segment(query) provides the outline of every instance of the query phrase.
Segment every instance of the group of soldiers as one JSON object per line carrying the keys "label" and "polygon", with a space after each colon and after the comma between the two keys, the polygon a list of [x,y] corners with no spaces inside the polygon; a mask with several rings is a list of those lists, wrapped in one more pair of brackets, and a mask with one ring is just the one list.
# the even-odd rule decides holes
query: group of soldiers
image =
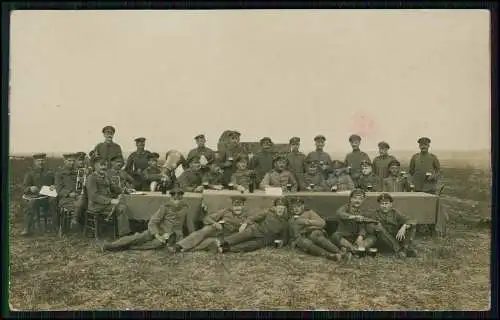
{"label": "group of soldiers", "polygon": [[[435,193],[440,175],[440,164],[438,158],[429,151],[430,139],[425,137],[418,139],[420,151],[411,158],[408,173],[401,171],[401,163],[389,153],[390,145],[386,142],[379,142],[379,155],[371,161],[368,155],[360,149],[361,137],[355,134],[348,137],[353,151],[346,155],[344,161],[334,160],[323,150],[327,139],[321,134],[314,138],[316,149],[306,155],[300,151],[300,138],[292,137],[289,142],[289,153],[274,153],[272,139],[266,136],[260,140],[261,150],[254,155],[246,153],[240,142],[240,132],[230,131],[228,142],[224,150],[214,151],[206,146],[206,138],[202,133],[194,137],[197,147],[188,152],[186,157],[174,150],[167,152],[164,166],[159,165],[160,154],[146,150],[146,137],[135,138],[136,150],[125,161],[120,145],[113,141],[115,130],[111,125],[101,129],[105,140],[97,145],[88,155],[84,152],[64,154],[64,166],[55,172],[45,167],[46,154],[34,154],[34,167],[25,174],[23,198],[27,200],[24,212],[24,226],[23,235],[30,235],[41,211],[53,213],[53,220],[57,222],[61,211],[71,214],[71,228],[79,228],[84,224],[84,212],[102,213],[107,216],[116,215],[119,236],[127,236],[114,244],[108,244],[106,248],[140,245],[144,242],[168,243],[173,235],[178,237],[171,249],[175,251],[210,247],[205,240],[221,232],[228,236],[217,242],[219,251],[234,251],[241,247],[247,248],[251,242],[257,247],[268,242],[284,229],[278,227],[279,221],[288,221],[289,215],[282,212],[293,212],[294,245],[308,251],[333,253],[327,257],[339,258],[339,247],[347,249],[346,254],[353,252],[354,248],[347,239],[355,233],[360,235],[354,241],[359,247],[366,248],[371,247],[370,237],[365,238],[367,229],[379,234],[380,228],[358,228],[362,224],[358,221],[361,216],[356,208],[366,192],[404,192],[410,191]],[[215,214],[207,213],[204,222],[206,226],[181,240],[179,225],[185,219],[181,217],[171,218],[171,212],[183,211],[183,202],[179,200],[184,192],[202,192],[206,189],[234,189],[244,193],[270,187],[280,188],[285,192],[307,191],[314,192],[328,192],[351,191],[351,202],[338,214],[359,217],[345,219],[346,223],[328,240],[323,234],[324,221],[312,211],[304,211],[303,204],[300,199],[279,198],[269,212],[241,223],[244,197],[233,198],[233,208]],[[119,199],[122,194],[137,191],[159,191],[172,193],[167,204],[161,207],[149,222],[149,229],[141,234],[130,235],[130,228],[125,206]],[[393,199],[385,193],[379,199],[382,213],[393,212],[392,208],[385,211]],[[57,199],[39,195],[41,186],[48,186],[57,191]],[[391,221],[406,221],[400,213],[391,213]],[[185,170],[176,178],[175,171],[179,165]],[[412,224],[404,222],[408,230],[413,230]],[[164,229],[165,218],[170,228]]]}

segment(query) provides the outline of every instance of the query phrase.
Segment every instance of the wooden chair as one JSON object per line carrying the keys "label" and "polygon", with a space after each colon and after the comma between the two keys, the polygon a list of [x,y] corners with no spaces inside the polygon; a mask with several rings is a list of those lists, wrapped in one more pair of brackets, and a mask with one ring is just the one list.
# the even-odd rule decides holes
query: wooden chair
{"label": "wooden chair", "polygon": [[111,225],[113,229],[113,239],[117,239],[118,230],[117,219],[115,214],[110,221],[105,221],[105,216],[102,214],[86,211],[84,216],[84,220],[83,233],[84,237],[88,237],[90,230],[97,241],[101,235],[101,230],[103,225]]}
{"label": "wooden chair", "polygon": [[73,213],[72,211],[67,209],[68,208],[59,208],[58,213],[58,218],[59,222],[58,231],[59,236],[61,237],[66,234],[67,234],[70,228],[71,222],[71,217]]}

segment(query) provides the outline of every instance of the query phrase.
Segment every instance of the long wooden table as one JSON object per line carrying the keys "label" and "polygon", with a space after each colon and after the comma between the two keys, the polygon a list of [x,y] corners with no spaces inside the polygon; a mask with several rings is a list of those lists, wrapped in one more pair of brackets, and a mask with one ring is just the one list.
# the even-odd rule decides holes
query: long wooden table
{"label": "long wooden table", "polygon": [[[439,197],[430,194],[415,192],[403,192],[401,193],[391,193],[394,199],[394,207],[409,217],[414,219],[420,224],[436,224],[441,229],[446,220],[441,213],[439,202]],[[349,192],[299,192],[297,193],[287,193],[288,196],[295,196],[303,198],[307,207],[315,211],[327,221],[337,221],[336,212],[338,208],[349,201]],[[202,193],[185,193],[184,198],[189,208],[189,214],[194,217],[200,215],[202,202],[207,207],[207,211],[211,213],[221,209],[231,207],[231,197],[240,193],[236,191],[224,190],[220,191],[206,190]],[[142,195],[129,195],[124,200],[127,205],[130,219],[139,220],[149,220],[162,203],[169,200],[170,196],[155,192],[147,192]],[[269,195],[262,191],[257,191],[253,193],[245,193],[244,195],[247,199],[247,206],[252,212],[271,207],[274,199],[278,196]],[[379,193],[372,192],[368,194],[363,206],[368,217],[378,206],[376,199]]]}

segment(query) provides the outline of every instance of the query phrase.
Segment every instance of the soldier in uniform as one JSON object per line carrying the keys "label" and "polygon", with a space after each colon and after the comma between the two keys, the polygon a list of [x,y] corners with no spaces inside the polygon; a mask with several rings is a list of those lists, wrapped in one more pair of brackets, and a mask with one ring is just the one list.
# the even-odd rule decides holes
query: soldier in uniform
{"label": "soldier in uniform", "polygon": [[252,170],[247,170],[248,160],[245,155],[241,155],[235,160],[237,169],[233,174],[231,178],[230,185],[239,191],[245,192],[249,190],[250,183],[252,183],[252,181],[254,173]]}
{"label": "soldier in uniform", "polygon": [[231,131],[229,134],[229,142],[227,146],[227,149],[223,150],[220,154],[220,161],[221,167],[224,171],[224,185],[227,186],[230,182],[231,176],[236,170],[236,166],[234,161],[238,156],[242,155],[246,155],[244,150],[240,143],[240,133],[236,131]]}
{"label": "soldier in uniform", "polygon": [[404,192],[411,191],[410,184],[408,177],[405,173],[402,174],[400,170],[400,162],[394,159],[388,164],[389,172],[389,176],[383,180],[383,192]]}
{"label": "soldier in uniform", "polygon": [[289,164],[288,169],[294,174],[296,179],[299,183],[299,186],[305,172],[305,157],[306,157],[303,153],[299,151],[300,143],[300,137],[292,137],[289,141],[290,151],[287,155],[288,162]]}
{"label": "soldier in uniform", "polygon": [[127,159],[124,170],[128,175],[132,176],[134,180],[133,184],[134,188],[139,189],[146,184],[144,178],[143,171],[148,167],[150,151],[145,150],[146,138],[140,137],[134,140],[136,144],[136,151],[132,152]]}
{"label": "soldier in uniform", "polygon": [[112,183],[107,173],[107,169],[108,165],[106,160],[96,155],[93,160],[94,164],[94,172],[88,176],[86,183],[86,187],[88,195],[88,211],[92,213],[101,214],[108,216],[116,213],[118,228],[119,237],[130,233],[130,229],[129,220],[127,214],[127,208],[120,200],[118,196],[122,193],[122,190]]}
{"label": "soldier in uniform", "polygon": [[21,235],[26,236],[31,234],[34,224],[39,225],[40,210],[43,209],[46,215],[51,215],[53,223],[57,223],[57,212],[56,208],[57,204],[57,198],[52,198],[39,195],[39,192],[42,186],[49,186],[53,191],[55,188],[55,177],[53,171],[46,167],[46,153],[39,153],[33,155],[34,164],[32,168],[28,169],[24,177],[23,186],[23,198],[27,200],[27,204],[24,208],[24,228]]}
{"label": "soldier in uniform", "polygon": [[360,164],[361,168],[361,174],[358,180],[358,187],[366,192],[378,192],[382,191],[382,186],[379,182],[379,178],[372,172],[372,164],[366,160],[362,160]]}
{"label": "soldier in uniform", "polygon": [[86,153],[84,152],[78,152],[76,153],[75,154],[75,161],[74,165],[75,169],[85,169],[88,167],[88,163],[86,161]]}
{"label": "soldier in uniform", "polygon": [[117,157],[117,156],[123,158],[121,146],[114,142],[113,139],[115,132],[115,128],[111,126],[105,126],[102,130],[104,137],[105,141],[100,143],[95,146],[94,150],[94,154],[106,160],[108,165],[111,165],[111,159]]}
{"label": "soldier in uniform", "polygon": [[417,140],[421,152],[413,155],[410,161],[409,172],[412,178],[411,178],[415,191],[420,192],[424,192],[432,194],[436,194],[436,187],[440,177],[440,163],[437,157],[428,151],[431,140],[425,136]]}
{"label": "soldier in uniform", "polygon": [[323,192],[329,190],[323,175],[319,166],[319,161],[313,161],[307,164],[307,173],[305,173],[301,182],[300,191],[304,191]]}
{"label": "soldier in uniform", "polygon": [[289,222],[291,233],[291,242],[292,248],[296,248],[304,252],[317,256],[322,256],[335,261],[339,261],[342,257],[339,248],[332,243],[330,241],[326,236],[326,231],[324,230],[326,223],[317,213],[311,210],[306,210],[304,206],[304,200],[296,197],[289,199],[290,210],[292,215]]}
{"label": "soldier in uniform", "polygon": [[127,190],[131,191],[134,189],[134,185],[135,181],[133,177],[126,172],[123,168],[123,159],[118,156],[111,159],[111,165],[107,172],[108,175],[112,184],[114,184],[116,188],[123,190]]}
{"label": "soldier in uniform", "polygon": [[219,165],[217,163],[213,162],[208,165],[208,166],[207,170],[203,173],[202,177],[202,181],[204,188],[206,188],[214,190],[222,190],[223,188],[223,172]]}
{"label": "soldier in uniform", "polygon": [[[187,159],[195,157],[200,158],[200,162],[202,166],[209,165],[215,161],[215,155],[213,150],[205,146],[206,142],[205,134],[199,134],[194,138],[198,147],[193,149],[188,152]],[[183,162],[183,169],[187,170],[188,164]]]}
{"label": "soldier in uniform", "polygon": [[376,212],[375,219],[379,222],[375,224],[368,224],[366,228],[368,236],[363,242],[364,248],[369,248],[375,245],[378,241],[389,248],[401,257],[416,257],[417,253],[412,243],[416,232],[416,221],[407,217],[399,211],[393,208],[393,199],[389,193],[383,193],[378,196],[377,200],[380,205]]}
{"label": "soldier in uniform", "polygon": [[366,161],[371,162],[369,156],[364,152],[360,150],[361,136],[354,134],[349,137],[349,141],[351,145],[353,151],[347,154],[345,158],[344,163],[349,169],[350,175],[355,185],[358,185],[358,180],[361,174],[361,161],[365,160]]}
{"label": "soldier in uniform", "polygon": [[331,165],[331,158],[329,154],[323,151],[325,144],[326,138],[322,135],[317,135],[314,139],[316,150],[308,154],[305,159],[306,163],[313,161],[317,161],[320,163],[321,169],[325,177],[325,179]]}
{"label": "soldier in uniform", "polygon": [[253,218],[254,223],[249,225],[240,231],[222,239],[219,238],[216,242],[216,247],[219,252],[245,252],[252,251],[272,245],[277,240],[281,240],[283,244],[288,241],[288,220],[289,216],[287,212],[287,203],[286,198],[282,197],[274,200],[274,207],[255,215]]}
{"label": "soldier in uniform", "polygon": [[223,209],[207,215],[203,221],[204,227],[201,229],[192,233],[181,241],[177,242],[174,248],[174,252],[196,251],[207,250],[213,247],[218,236],[228,236],[235,233],[242,232],[249,226],[255,223],[245,206],[246,198],[242,196],[234,196],[231,198],[232,202],[232,208]]}
{"label": "soldier in uniform", "polygon": [[84,197],[81,191],[77,193],[77,173],[75,169],[75,164],[76,154],[64,154],[64,167],[55,173],[55,184],[58,197],[58,206],[67,210],[70,214],[70,227],[73,231],[78,224],[78,214],[82,211],[81,207],[84,203],[80,198]]}
{"label": "soldier in uniform", "polygon": [[254,170],[256,174],[257,182],[259,185],[266,173],[273,169],[273,160],[276,154],[272,149],[273,147],[273,143],[270,137],[265,137],[260,140],[261,151],[256,154],[251,160],[249,165],[250,169]]}
{"label": "soldier in uniform", "polygon": [[187,206],[182,200],[184,192],[180,188],[175,188],[169,191],[171,198],[161,205],[159,209],[154,214],[149,221],[147,230],[127,236],[122,237],[111,243],[104,243],[101,249],[104,251],[109,251],[125,249],[140,250],[157,249],[163,247],[167,244],[172,245],[177,241],[181,240],[183,236],[183,228],[185,220]]}
{"label": "soldier in uniform", "polygon": [[349,203],[344,205],[337,210],[337,215],[339,219],[339,223],[337,229],[332,236],[332,242],[341,248],[347,260],[351,258],[353,253],[357,251],[357,247],[361,246],[366,235],[366,229],[364,225],[360,223],[364,218],[361,210],[361,206],[365,199],[365,192],[360,189],[354,189],[350,194],[350,198]]}
{"label": "soldier in uniform", "polygon": [[148,154],[148,167],[143,170],[143,183],[140,187],[140,191],[150,190],[150,186],[152,182],[160,183],[162,179],[163,175],[162,174],[162,169],[158,165],[159,154],[155,152]]}
{"label": "soldier in uniform", "polygon": [[186,192],[202,192],[204,188],[202,184],[202,175],[200,171],[201,168],[198,156],[187,160],[189,168],[182,173],[178,179],[178,183],[179,183],[182,190]]}
{"label": "soldier in uniform", "polygon": [[84,214],[87,209],[88,203],[88,197],[86,187],[84,181],[86,181],[86,177],[90,175],[92,171],[92,168],[89,161],[90,161],[85,152],[76,152],[75,166],[74,164],[76,170],[83,170],[84,178],[82,189],[79,194],[77,198],[77,203],[75,206],[76,210],[76,214],[77,220],[80,226],[83,226],[83,222]]}
{"label": "soldier in uniform", "polygon": [[[274,158],[273,163],[274,169],[267,173],[265,175],[263,179],[260,184],[260,189],[264,189],[268,187],[279,187],[286,191],[297,192],[298,184],[294,176],[291,172],[287,170],[287,160],[286,156],[279,154]],[[287,189],[290,188],[290,190]]]}
{"label": "soldier in uniform", "polygon": [[332,162],[332,171],[329,176],[326,182],[329,189],[334,192],[349,191],[354,190],[354,184],[343,163],[337,159]]}
{"label": "soldier in uniform", "polygon": [[394,160],[396,160],[396,158],[388,153],[390,148],[389,144],[384,141],[378,143],[379,155],[374,158],[373,163],[373,173],[380,178],[379,185],[383,185],[383,180],[389,176],[389,163]]}

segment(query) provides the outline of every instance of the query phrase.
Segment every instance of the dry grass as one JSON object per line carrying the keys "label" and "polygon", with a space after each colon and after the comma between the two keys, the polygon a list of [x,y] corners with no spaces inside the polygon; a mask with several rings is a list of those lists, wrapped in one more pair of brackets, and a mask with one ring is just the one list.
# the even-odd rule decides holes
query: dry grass
{"label": "dry grass", "polygon": [[[463,218],[479,213],[472,209],[486,204],[472,200],[460,200],[448,195],[445,204],[452,221],[447,238],[440,239],[424,236],[417,239],[419,258],[402,260],[389,256],[353,260],[351,264],[341,264],[287,250],[266,249],[251,253],[219,255],[208,253],[192,253],[169,255],[164,251],[150,252],[136,252],[100,253],[94,241],[75,237],[59,238],[51,235],[37,236],[27,239],[19,237],[20,225],[16,218],[11,221],[10,302],[14,308],[23,310],[156,309],[247,309],[272,310],[291,309],[376,310],[471,310],[489,309],[490,283],[489,271],[490,253],[490,232]],[[15,202],[10,207],[15,214],[20,213]]]}

